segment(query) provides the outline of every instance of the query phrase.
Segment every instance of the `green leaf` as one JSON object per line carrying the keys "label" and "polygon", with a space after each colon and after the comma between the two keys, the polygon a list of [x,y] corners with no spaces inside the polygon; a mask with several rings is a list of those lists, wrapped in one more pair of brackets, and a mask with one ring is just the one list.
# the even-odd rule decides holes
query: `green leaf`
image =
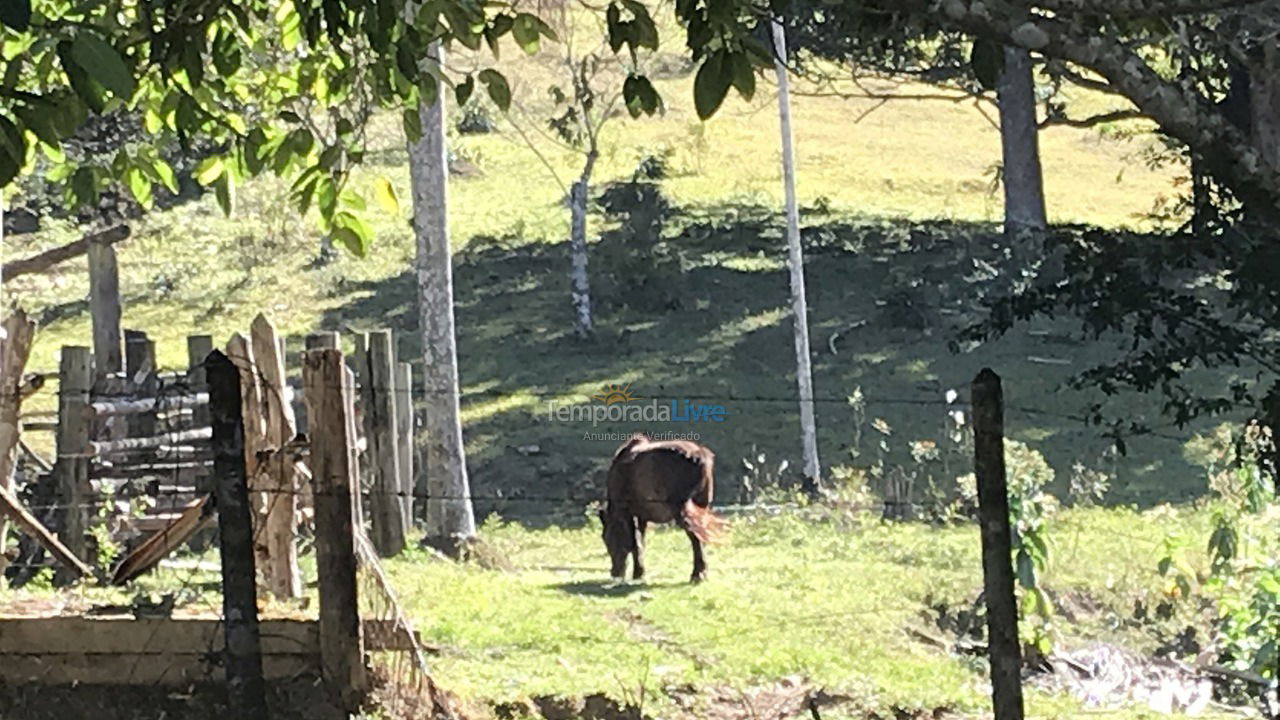
{"label": "green leaf", "polygon": [[400,211],[398,199],[391,181],[385,177],[377,177],[374,182],[374,196],[377,203],[389,214],[394,215],[398,215]]}
{"label": "green leaf", "polygon": [[89,109],[99,113],[105,111],[105,89],[91,78],[90,75],[72,58],[72,43],[64,41],[58,44],[56,52],[63,70],[67,74],[71,87]]}
{"label": "green leaf", "polygon": [[137,202],[145,209],[151,209],[153,197],[152,188],[152,183],[138,167],[132,167],[126,174],[126,181],[131,193]]}
{"label": "green leaf", "polygon": [[200,185],[207,187],[214,183],[218,178],[224,174],[224,164],[222,158],[215,156],[211,156],[201,161],[197,166],[194,173],[195,178]]}
{"label": "green leaf", "polygon": [[1004,51],[1002,46],[996,43],[982,39],[974,41],[971,51],[970,64],[976,78],[982,87],[988,90],[995,90],[998,86],[1000,78],[1004,70]]}
{"label": "green leaf", "polygon": [[163,119],[153,107],[146,107],[144,114],[144,126],[149,134],[156,134],[164,127],[164,123]]}
{"label": "green leaf", "polygon": [[363,241],[357,233],[350,229],[345,227],[335,227],[332,233],[332,238],[343,245],[346,249],[358,258],[363,259],[367,256],[367,248]]}
{"label": "green leaf", "polygon": [[179,193],[180,188],[176,174],[172,167],[164,159],[157,159],[153,165],[155,171],[167,189],[175,195]]}
{"label": "green leaf", "polygon": [[53,108],[48,108],[42,111],[23,105],[16,105],[14,109],[14,113],[27,129],[34,133],[42,143],[55,147],[60,147],[60,137],[55,124],[55,120],[52,114]]}
{"label": "green leaf", "polygon": [[30,0],[0,0],[0,23],[20,33],[25,33],[29,30],[32,11]]}
{"label": "green leaf", "polygon": [[420,116],[416,108],[406,108],[402,114],[402,123],[407,142],[412,143],[418,142],[422,136],[422,130]]}
{"label": "green leaf", "polygon": [[713,116],[723,102],[731,83],[731,73],[725,70],[723,52],[716,52],[709,55],[697,72],[694,82],[694,91],[695,109],[700,119],[706,120]]}
{"label": "green leaf", "polygon": [[1171,567],[1172,563],[1172,557],[1163,557],[1158,563],[1157,569],[1160,575],[1163,576],[1167,574]]}
{"label": "green leaf", "polygon": [[372,234],[367,226],[355,215],[349,212],[343,211],[337,213],[334,217],[334,237],[342,242],[356,257],[365,258],[372,243]]}
{"label": "green leaf", "polygon": [[465,80],[455,87],[455,98],[458,105],[460,107],[466,104],[474,91],[475,85],[475,79],[472,75],[468,74]]}
{"label": "green leaf", "polygon": [[1036,580],[1034,567],[1031,556],[1024,550],[1017,553],[1017,575],[1019,582],[1024,588],[1033,589],[1036,587]]}
{"label": "green leaf", "polygon": [[492,69],[485,69],[479,73],[478,79],[486,85],[490,98],[501,111],[505,112],[509,109],[511,100],[511,91],[506,79],[501,73]]}
{"label": "green leaf", "polygon": [[322,217],[326,220],[333,219],[337,204],[337,190],[332,176],[324,176],[317,182],[316,189],[317,205]]}
{"label": "green leaf", "polygon": [[98,191],[96,174],[91,167],[79,167],[72,176],[71,187],[73,195],[79,206],[95,205],[98,201]]}
{"label": "green leaf", "polygon": [[71,43],[71,57],[92,77],[100,84],[122,100],[127,100],[132,96],[135,86],[132,74],[117,50],[97,35],[89,32],[79,32]]}
{"label": "green leaf", "polygon": [[0,116],[0,188],[7,185],[16,178],[25,163],[26,149],[24,136],[14,123],[4,116]]}
{"label": "green leaf", "polygon": [[439,83],[436,77],[429,73],[421,73],[419,85],[420,104],[424,106],[432,106],[437,102],[439,90]]}
{"label": "green leaf", "polygon": [[536,17],[528,13],[519,13],[514,20],[512,31],[513,38],[525,53],[531,55],[536,54],[539,49],[541,36]]}
{"label": "green leaf", "polygon": [[232,179],[229,173],[224,172],[217,180],[214,184],[215,196],[219,206],[225,215],[229,217],[233,211],[233,202],[234,188]]}
{"label": "green leaf", "polygon": [[341,202],[346,206],[357,211],[363,211],[367,209],[367,204],[363,197],[352,189],[348,188],[343,190],[340,197]]}

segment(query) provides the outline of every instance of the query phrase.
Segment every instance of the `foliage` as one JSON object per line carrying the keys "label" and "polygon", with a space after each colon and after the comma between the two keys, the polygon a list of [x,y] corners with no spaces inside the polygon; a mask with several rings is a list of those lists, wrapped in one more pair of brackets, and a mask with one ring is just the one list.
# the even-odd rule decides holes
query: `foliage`
{"label": "foliage", "polygon": [[1210,561],[1208,574],[1203,579],[1185,563],[1185,542],[1173,536],[1165,540],[1165,552],[1157,569],[1173,583],[1176,598],[1193,599],[1196,588],[1215,601],[1217,614],[1212,643],[1224,665],[1276,682],[1280,656],[1280,565],[1277,561],[1278,544],[1274,526],[1280,518],[1280,503],[1260,467],[1273,450],[1270,429],[1253,422],[1234,433],[1225,425],[1212,436],[1200,440],[1209,452],[1210,485],[1215,495],[1210,514],[1211,531],[1206,548]]}

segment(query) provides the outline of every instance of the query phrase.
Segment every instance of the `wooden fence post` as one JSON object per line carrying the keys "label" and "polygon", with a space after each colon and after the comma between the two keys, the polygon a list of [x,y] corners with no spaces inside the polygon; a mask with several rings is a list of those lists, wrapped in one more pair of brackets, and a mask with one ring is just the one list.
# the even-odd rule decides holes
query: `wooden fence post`
{"label": "wooden fence post", "polygon": [[[60,353],[59,415],[56,442],[57,460],[55,464],[59,502],[63,504],[62,530],[60,538],[69,551],[82,560],[91,561],[86,556],[86,534],[91,503],[89,479],[90,460],[87,454],[90,439],[89,426],[84,409],[89,400],[89,393],[93,380],[93,358],[88,347],[64,346]],[[65,581],[71,578],[64,573],[61,579]]]}
{"label": "wooden fence post", "polygon": [[209,385],[218,517],[223,585],[223,610],[225,626],[225,664],[230,716],[252,720],[267,720],[267,712],[257,611],[256,576],[245,462],[240,370],[225,354],[215,350],[208,357],[205,364]]}
{"label": "wooden fence post", "polygon": [[93,343],[92,351],[95,363],[95,379],[124,371],[124,340],[121,327],[122,313],[117,256],[113,245],[105,243],[90,243],[87,248],[87,254],[90,288],[90,307]]}
{"label": "wooden fence post", "polygon": [[[125,372],[129,382],[137,384],[138,393],[145,397],[158,395],[159,389],[154,342],[149,339],[145,332],[125,329],[124,333],[125,337]],[[128,437],[151,436],[157,434],[157,413],[153,411],[130,417],[128,424]]]}
{"label": "wooden fence post", "polygon": [[[207,393],[207,375],[204,369],[204,361],[214,348],[212,337],[208,335],[197,335],[187,337],[188,361],[187,383],[192,394]],[[213,480],[210,474],[191,470],[178,473],[182,484],[193,484],[196,488],[197,494],[204,494],[213,491]],[[209,408],[207,404],[194,404],[191,410],[192,414],[191,426],[196,428],[209,426],[211,419]]]}
{"label": "wooden fence post", "polygon": [[[332,331],[323,331],[306,335],[304,342],[304,351],[323,349],[340,349],[339,338],[339,333]],[[302,410],[296,413],[297,432],[307,434],[310,421],[306,411],[305,397],[301,403],[295,406],[295,410]]]}
{"label": "wooden fence post", "polygon": [[341,352],[335,349],[304,351],[303,360],[304,397],[311,422],[310,461],[314,486],[317,572],[319,580],[319,621],[322,667],[326,681],[344,709],[350,712],[358,708],[369,687],[358,609],[355,538],[358,527],[358,479],[354,459],[354,428],[350,413],[353,384],[350,370],[343,365]]}
{"label": "wooden fence post", "polygon": [[[23,376],[34,338],[36,325],[22,309],[16,309],[13,314],[2,319],[0,323],[3,333],[0,337],[0,487],[14,494],[14,473],[20,436],[20,411],[27,388],[24,387]],[[0,555],[6,551],[9,525],[7,518],[0,518]]]}
{"label": "wooden fence post", "polygon": [[253,321],[251,329],[254,358],[261,381],[261,390],[266,419],[265,448],[273,453],[265,469],[269,480],[263,485],[267,496],[265,536],[270,564],[264,574],[269,588],[277,597],[291,599],[301,597],[301,582],[296,543],[296,524],[300,478],[294,464],[282,449],[296,435],[292,405],[287,401],[284,362],[280,341],[274,327],[264,315],[260,314]]}
{"label": "wooden fence post", "polygon": [[229,340],[226,353],[229,359],[239,370],[244,454],[254,531],[254,547],[257,566],[265,576],[271,565],[265,530],[265,513],[269,499],[263,491],[266,480],[260,471],[257,453],[263,449],[265,441],[265,415],[262,409],[261,389],[253,349],[248,338],[239,333],[234,333]]}
{"label": "wooden fence post", "polygon": [[1003,441],[1003,404],[1001,380],[990,368],[984,368],[972,383],[972,406],[974,429],[975,474],[977,483],[984,578],[984,595],[987,608],[988,646],[995,720],[1022,720],[1021,656],[1012,559],[1011,533]]}
{"label": "wooden fence post", "polygon": [[394,556],[404,549],[407,535],[406,524],[400,490],[400,476],[394,372],[394,361],[390,330],[378,330],[368,334],[368,344],[365,398],[365,415],[369,429],[367,437],[367,454],[373,473],[372,489],[370,493],[370,517],[373,543],[379,554],[385,557]]}
{"label": "wooden fence post", "polygon": [[396,365],[395,386],[396,423],[397,439],[396,444],[399,460],[399,478],[398,487],[401,494],[406,531],[413,527],[414,490],[414,469],[413,465],[414,445],[414,424],[413,401],[412,366],[406,362],[401,362]]}

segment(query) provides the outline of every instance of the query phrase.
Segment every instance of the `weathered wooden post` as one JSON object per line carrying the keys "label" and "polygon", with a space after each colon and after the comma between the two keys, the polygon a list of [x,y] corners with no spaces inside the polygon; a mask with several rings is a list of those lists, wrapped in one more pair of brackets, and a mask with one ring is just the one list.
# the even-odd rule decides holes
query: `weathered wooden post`
{"label": "weathered wooden post", "polygon": [[[187,337],[188,361],[187,382],[190,393],[194,395],[208,392],[207,377],[203,363],[214,348],[212,337],[207,334]],[[198,494],[202,495],[213,490],[211,474],[196,470],[187,470],[179,473],[180,484],[194,485]],[[210,411],[207,403],[195,403],[191,409],[192,416],[191,425],[194,428],[208,427],[211,421]]]}
{"label": "weathered wooden post", "polygon": [[245,463],[250,500],[250,512],[254,529],[254,548],[257,566],[265,576],[271,564],[264,528],[268,498],[264,490],[267,480],[260,471],[258,454],[265,446],[265,414],[262,408],[262,394],[253,349],[248,338],[239,333],[234,333],[228,341],[226,353],[229,359],[240,371],[239,378],[241,394]]}
{"label": "weathered wooden post", "polygon": [[225,666],[231,717],[253,720],[267,720],[266,691],[263,673],[257,609],[255,564],[244,451],[240,369],[224,354],[215,350],[208,356],[205,365],[209,385],[218,517],[223,585],[223,610],[225,626]]}
{"label": "weathered wooden post", "polygon": [[95,366],[95,379],[124,371],[124,342],[121,325],[122,313],[117,256],[113,245],[106,243],[90,243],[86,250],[89,272],[90,294],[90,308]]}
{"label": "weathered wooden post", "polygon": [[[125,339],[125,372],[129,382],[135,384],[138,394],[144,397],[156,397],[159,393],[159,383],[157,372],[155,345],[144,332],[126,329],[124,333]],[[154,410],[129,417],[129,436],[152,436],[157,434],[158,413]]]}
{"label": "weathered wooden post", "polygon": [[984,596],[987,607],[988,653],[990,664],[995,720],[1022,720],[1021,655],[1012,561],[1011,533],[1003,441],[1003,404],[1001,380],[990,368],[984,368],[972,383],[975,463],[984,576]]}
{"label": "weathered wooden post", "polygon": [[[57,478],[58,500],[63,506],[61,541],[74,555],[84,561],[91,561],[86,555],[86,535],[92,502],[89,481],[89,423],[86,418],[85,407],[89,401],[89,393],[93,380],[93,358],[88,347],[63,346],[60,359],[59,414],[56,441],[57,460],[54,471]],[[64,572],[59,579],[67,582],[72,577]]]}
{"label": "weathered wooden post", "polygon": [[[331,349],[339,349],[339,333],[332,331],[323,331],[307,335],[304,340],[304,350]],[[295,403],[296,416],[297,428],[298,433],[308,433],[309,421],[306,410],[305,399],[300,397],[301,403]],[[301,391],[298,396],[305,395]]]}
{"label": "weathered wooden post", "polygon": [[[24,396],[23,373],[27,363],[34,338],[36,325],[22,309],[18,309],[0,323],[0,428],[0,486],[10,493],[14,492],[14,472],[20,435],[20,411]],[[9,525],[6,518],[0,517],[0,555],[6,551]]]}
{"label": "weathered wooden post", "polygon": [[396,365],[395,385],[396,425],[397,437],[396,444],[399,460],[399,477],[398,488],[401,495],[406,531],[413,527],[414,490],[414,425],[412,367],[410,363],[401,362]]}
{"label": "weathered wooden post", "polygon": [[293,408],[287,400],[283,353],[275,328],[264,315],[258,314],[251,327],[253,353],[260,379],[265,422],[265,448],[272,454],[265,469],[268,480],[264,485],[267,498],[265,536],[270,564],[264,573],[268,586],[277,597],[293,599],[301,596],[301,579],[298,561],[295,533],[300,479],[294,464],[282,449],[295,436]]}
{"label": "weathered wooden post", "polygon": [[362,631],[358,613],[355,536],[359,516],[356,468],[354,464],[354,427],[350,413],[353,384],[350,370],[343,365],[341,352],[335,349],[304,351],[303,360],[304,397],[310,419],[310,463],[314,485],[317,571],[319,582],[319,623],[322,666],[325,679],[344,710],[353,711],[359,707],[368,689],[368,677],[365,665]]}
{"label": "weathered wooden post", "polygon": [[393,556],[404,550],[407,534],[406,519],[401,492],[400,456],[397,446],[397,415],[391,330],[378,330],[368,334],[368,344],[365,398],[365,415],[368,427],[367,454],[373,473],[373,486],[370,495],[370,512],[372,527],[372,541],[379,554],[385,557]]}

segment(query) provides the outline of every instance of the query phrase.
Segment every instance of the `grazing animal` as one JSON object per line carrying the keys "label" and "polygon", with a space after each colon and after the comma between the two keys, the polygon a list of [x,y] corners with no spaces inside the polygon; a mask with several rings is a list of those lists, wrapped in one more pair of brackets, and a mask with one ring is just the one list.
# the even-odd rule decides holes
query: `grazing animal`
{"label": "grazing animal", "polygon": [[648,523],[671,522],[685,531],[691,542],[693,551],[692,583],[705,580],[707,569],[703,553],[703,544],[709,542],[721,526],[721,521],[710,512],[714,481],[714,453],[708,448],[691,440],[655,441],[638,432],[615,452],[608,474],[607,499],[599,514],[603,527],[602,536],[612,562],[611,576],[618,581],[625,576],[628,554],[633,556],[633,579],[644,577],[644,542]]}

